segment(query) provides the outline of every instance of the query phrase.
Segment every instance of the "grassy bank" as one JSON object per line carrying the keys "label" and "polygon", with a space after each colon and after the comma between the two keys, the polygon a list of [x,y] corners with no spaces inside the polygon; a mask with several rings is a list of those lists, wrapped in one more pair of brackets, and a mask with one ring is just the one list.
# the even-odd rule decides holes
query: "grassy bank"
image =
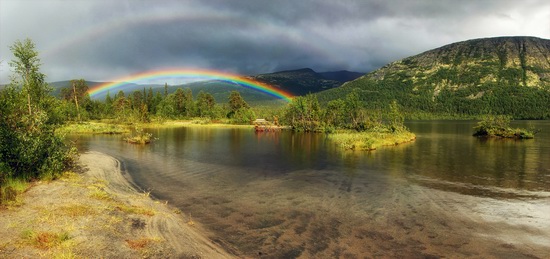
{"label": "grassy bank", "polygon": [[68,133],[73,134],[121,134],[130,132],[130,128],[126,125],[118,124],[115,123],[97,122],[90,121],[88,122],[72,123],[64,125],[56,131],[59,133],[66,134]]}
{"label": "grassy bank", "polygon": [[327,136],[338,145],[345,149],[358,150],[374,150],[383,146],[391,146],[409,142],[415,140],[416,136],[415,134],[406,130],[402,130],[393,132],[389,131],[375,131],[375,130],[359,132],[351,130],[339,130]]}

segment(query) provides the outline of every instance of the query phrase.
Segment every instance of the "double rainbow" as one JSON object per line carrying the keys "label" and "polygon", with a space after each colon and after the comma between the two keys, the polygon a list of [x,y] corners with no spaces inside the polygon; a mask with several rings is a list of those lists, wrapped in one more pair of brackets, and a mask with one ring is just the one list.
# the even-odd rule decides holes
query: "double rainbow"
{"label": "double rainbow", "polygon": [[165,70],[161,70],[149,71],[117,79],[115,82],[106,83],[95,86],[88,91],[91,97],[110,90],[123,90],[125,84],[133,82],[159,80],[168,78],[175,79],[208,80],[217,80],[232,83],[258,91],[262,92],[277,98],[284,100],[288,102],[292,99],[293,95],[280,89],[261,82],[238,75],[212,70],[188,69],[167,69]]}

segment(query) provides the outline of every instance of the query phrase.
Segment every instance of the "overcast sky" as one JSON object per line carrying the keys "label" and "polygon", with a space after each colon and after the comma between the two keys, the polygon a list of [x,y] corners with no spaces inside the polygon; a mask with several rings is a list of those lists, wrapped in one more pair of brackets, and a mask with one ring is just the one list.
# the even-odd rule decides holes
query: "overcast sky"
{"label": "overcast sky", "polygon": [[29,38],[34,41],[43,65],[41,71],[46,74],[48,81],[82,78],[94,81],[112,81],[135,73],[168,68],[191,68],[210,69],[248,75],[309,67],[319,72],[341,70],[368,72],[394,61],[454,42],[477,38],[504,36],[532,36],[550,39],[550,1],[546,0],[349,0],[246,0],[238,1],[216,0],[181,0],[177,1],[151,0],[66,0],[62,1],[44,0],[0,0],[0,83],[7,83],[12,73],[8,63],[13,57],[9,48],[15,41]]}

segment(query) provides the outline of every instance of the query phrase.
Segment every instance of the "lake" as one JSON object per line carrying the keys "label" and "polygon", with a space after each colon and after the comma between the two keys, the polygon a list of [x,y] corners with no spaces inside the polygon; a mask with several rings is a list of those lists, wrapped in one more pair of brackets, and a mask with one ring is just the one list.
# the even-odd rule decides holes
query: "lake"
{"label": "lake", "polygon": [[81,151],[98,151],[114,156],[123,163],[127,177],[143,190],[183,211],[182,217],[195,221],[214,241],[238,256],[265,258],[374,258],[380,257],[431,258],[447,257],[550,258],[550,131],[550,121],[514,121],[514,126],[533,126],[542,130],[534,140],[509,140],[479,139],[471,136],[475,121],[413,121],[406,124],[417,136],[417,141],[372,151],[343,151],[328,140],[324,134],[295,133],[286,131],[278,133],[256,133],[251,129],[238,129],[201,127],[148,129],[159,139],[146,146],[131,145],[121,141],[121,136],[74,136]]}

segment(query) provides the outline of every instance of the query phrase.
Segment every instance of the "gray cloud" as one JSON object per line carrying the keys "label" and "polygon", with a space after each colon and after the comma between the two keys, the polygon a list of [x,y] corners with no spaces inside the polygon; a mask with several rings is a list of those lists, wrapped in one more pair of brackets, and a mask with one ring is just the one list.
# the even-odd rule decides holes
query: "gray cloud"
{"label": "gray cloud", "polygon": [[10,67],[6,64],[13,58],[8,48],[16,41],[29,37],[35,42],[43,64],[42,69],[50,81],[78,78],[106,81],[149,70],[175,67],[212,69],[245,74],[267,73],[281,70],[308,67],[321,71],[344,69],[367,72],[393,61],[453,42],[475,38],[511,35],[523,35],[550,38],[550,2],[543,0],[518,1],[504,0],[470,1],[432,0],[409,1],[405,0],[347,0],[259,1],[255,0],[227,1],[219,0],[157,1],[147,0],[129,1],[0,0],[0,61],[0,83],[9,82]]}

